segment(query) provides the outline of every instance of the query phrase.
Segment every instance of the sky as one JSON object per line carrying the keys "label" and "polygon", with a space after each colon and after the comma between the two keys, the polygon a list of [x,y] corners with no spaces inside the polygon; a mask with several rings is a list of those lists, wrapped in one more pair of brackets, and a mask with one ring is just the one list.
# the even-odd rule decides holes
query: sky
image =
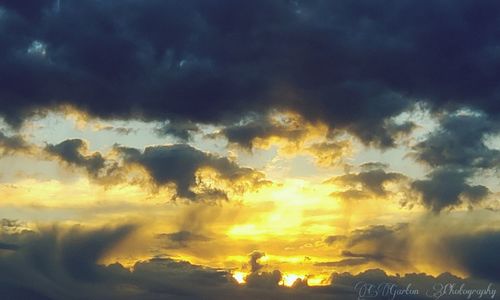
{"label": "sky", "polygon": [[[500,4],[495,1],[286,1],[65,0],[13,1],[0,1],[0,299],[394,299],[394,288],[371,296],[365,286],[387,284],[407,290],[397,297],[404,299],[467,299],[468,294],[441,288],[451,283],[484,292],[482,299],[494,299],[500,276],[500,88]],[[409,285],[418,292],[409,296]],[[480,299],[478,292],[468,299]]]}

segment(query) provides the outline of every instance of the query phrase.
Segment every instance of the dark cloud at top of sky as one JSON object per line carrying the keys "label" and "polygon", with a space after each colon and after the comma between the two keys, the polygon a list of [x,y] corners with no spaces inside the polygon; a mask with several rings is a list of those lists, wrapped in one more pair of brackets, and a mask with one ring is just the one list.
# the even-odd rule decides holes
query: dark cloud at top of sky
{"label": "dark cloud at top of sky", "polygon": [[37,110],[67,102],[95,116],[106,118],[161,120],[171,119],[220,124],[233,124],[251,112],[263,114],[272,109],[295,111],[309,121],[322,121],[336,128],[347,129],[365,142],[385,147],[393,145],[395,136],[412,128],[411,124],[396,124],[389,119],[412,107],[415,99],[425,101],[433,108],[468,106],[498,118],[500,112],[497,68],[500,64],[498,45],[500,3],[493,1],[472,2],[468,1],[400,1],[388,7],[371,1],[342,2],[320,1],[247,1],[243,4],[230,1],[93,1],[61,0],[59,8],[55,8],[56,1],[16,2],[3,0],[0,34],[4,46],[0,51],[0,113],[10,124],[17,125]]}

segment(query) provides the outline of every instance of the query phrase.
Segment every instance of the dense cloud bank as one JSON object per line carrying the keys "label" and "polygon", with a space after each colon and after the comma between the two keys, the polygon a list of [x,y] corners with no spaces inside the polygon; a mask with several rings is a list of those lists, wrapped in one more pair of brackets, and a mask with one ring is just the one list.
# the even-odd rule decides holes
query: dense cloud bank
{"label": "dense cloud bank", "polygon": [[[463,283],[469,288],[487,289],[489,282],[476,279],[461,279],[450,274],[443,274],[438,277],[434,277],[424,274],[407,274],[403,276],[390,276],[381,270],[370,270],[354,275],[348,273],[332,274],[331,285],[320,287],[309,287],[306,283],[299,280],[290,288],[280,286],[281,273],[277,270],[270,272],[262,271],[263,266],[257,261],[266,254],[257,251],[250,254],[251,273],[247,277],[247,285],[238,285],[228,271],[193,265],[187,262],[158,257],[143,261],[136,262],[132,269],[127,269],[118,263],[103,266],[98,262],[118,246],[134,232],[136,226],[128,225],[90,229],[80,226],[67,227],[55,226],[35,231],[23,229],[14,221],[4,220],[0,237],[1,245],[11,244],[16,246],[0,247],[0,292],[3,299],[23,299],[28,300],[57,299],[357,299],[361,291],[360,284],[387,285],[396,285],[400,289],[405,289],[410,284],[422,293],[428,290],[434,291],[436,284]],[[461,257],[466,260],[477,259],[474,243],[479,241],[482,246],[491,246],[490,238],[497,240],[498,233],[485,237],[472,237],[473,240],[461,239],[450,241],[451,245],[458,242],[466,250]],[[367,231],[356,233],[357,239],[368,239],[378,236],[390,235],[392,231],[402,229],[374,228]],[[480,278],[484,276],[490,280],[498,280],[497,274],[475,272]],[[407,299],[430,299],[420,293]],[[463,299],[462,296],[453,295],[442,299]],[[388,299],[381,294],[374,299]],[[494,281],[491,289],[495,288]]]}
{"label": "dense cloud bank", "polygon": [[499,273],[500,265],[496,253],[500,239],[500,231],[496,229],[483,229],[479,226],[469,226],[473,228],[461,228],[457,231],[451,224],[448,229],[434,228],[450,222],[450,220],[436,223],[430,220],[428,224],[416,222],[412,224],[402,223],[391,226],[381,225],[376,225],[354,230],[347,235],[335,235],[327,236],[324,241],[328,245],[341,249],[342,260],[315,263],[319,266],[343,267],[348,266],[368,265],[373,263],[386,269],[395,270],[415,269],[415,265],[423,260],[449,270],[455,270],[467,274],[473,278],[496,282],[500,281]]}
{"label": "dense cloud bank", "polygon": [[[343,2],[317,1],[253,1],[237,4],[231,1],[88,1],[64,0],[23,3],[4,1],[0,4],[1,19],[0,36],[5,43],[1,50],[0,69],[0,112],[10,124],[17,125],[37,110],[67,102],[95,116],[106,118],[157,120],[171,119],[173,124],[206,123],[231,124],[252,112],[260,114],[275,109],[296,111],[307,120],[325,122],[333,127],[347,129],[365,141],[385,147],[393,145],[395,135],[409,129],[408,124],[395,124],[390,118],[410,108],[417,100],[426,102],[434,109],[468,106],[498,118],[500,112],[497,68],[500,63],[497,53],[500,4],[494,1],[469,2],[465,1],[399,1],[389,6],[369,1]],[[168,126],[164,129],[182,138],[197,127]]]}

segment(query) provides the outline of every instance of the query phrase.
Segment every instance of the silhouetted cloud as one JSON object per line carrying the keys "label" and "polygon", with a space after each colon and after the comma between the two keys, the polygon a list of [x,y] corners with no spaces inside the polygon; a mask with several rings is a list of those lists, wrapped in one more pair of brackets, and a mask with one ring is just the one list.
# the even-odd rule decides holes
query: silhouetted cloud
{"label": "silhouetted cloud", "polygon": [[407,179],[407,177],[401,173],[391,172],[387,172],[382,169],[369,168],[371,169],[357,173],[351,173],[334,177],[326,181],[326,183],[332,183],[344,187],[346,190],[332,193],[333,196],[339,196],[345,199],[361,199],[375,196],[379,197],[386,196],[388,192],[385,186],[388,183],[397,183]]}
{"label": "silhouetted cloud", "polygon": [[444,166],[451,167],[471,169],[484,169],[498,167],[500,163],[500,151],[496,149],[492,149],[487,146],[485,142],[488,136],[498,131],[500,126],[484,115],[472,114],[458,114],[446,115],[441,118],[438,129],[430,133],[428,137],[423,141],[414,146],[414,155],[416,159],[432,167],[440,167]]}
{"label": "silhouetted cloud", "polygon": [[203,168],[210,168],[216,171],[220,176],[224,180],[235,183],[240,180],[247,182],[243,185],[250,189],[269,182],[264,180],[264,175],[250,168],[242,167],[227,158],[211,154],[197,149],[185,144],[176,144],[165,146],[154,146],[146,147],[143,152],[137,149],[119,146],[115,146],[115,150],[123,157],[124,164],[135,164],[144,168],[149,175],[153,184],[160,186],[172,183],[176,185],[177,196],[193,200],[206,198],[227,198],[226,191],[212,187],[209,187],[197,192],[193,190],[197,185],[196,178],[196,172]]}
{"label": "silhouetted cloud", "polygon": [[105,168],[105,158],[98,152],[89,155],[81,154],[86,152],[88,148],[86,142],[80,139],[70,139],[55,145],[49,144],[45,147],[45,151],[50,154],[57,157],[62,161],[70,165],[81,167],[86,169],[88,173],[97,178],[99,171]]}
{"label": "silhouetted cloud", "polygon": [[464,201],[470,204],[474,204],[485,198],[490,192],[486,186],[480,185],[471,185],[467,183],[467,179],[471,176],[471,172],[452,168],[439,168],[428,174],[428,179],[421,180],[417,180],[412,183],[412,187],[421,194],[422,203],[433,211],[437,213],[443,209],[448,207],[450,208],[462,204]]}
{"label": "silhouetted cloud", "polygon": [[252,273],[260,271],[262,269],[263,265],[258,262],[259,259],[265,256],[265,253],[258,251],[254,251],[249,255],[250,259],[249,261],[250,267],[250,272]]}

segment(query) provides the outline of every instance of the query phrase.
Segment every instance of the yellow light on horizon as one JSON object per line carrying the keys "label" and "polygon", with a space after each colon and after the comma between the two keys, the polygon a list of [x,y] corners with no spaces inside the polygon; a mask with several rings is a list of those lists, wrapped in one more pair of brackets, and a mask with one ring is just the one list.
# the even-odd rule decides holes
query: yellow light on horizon
{"label": "yellow light on horizon", "polygon": [[282,277],[282,284],[285,286],[290,287],[294,284],[297,279],[299,279],[303,280],[306,276],[302,275],[292,274],[283,274]]}
{"label": "yellow light on horizon", "polygon": [[248,274],[243,272],[237,271],[236,271],[232,273],[232,277],[239,283],[237,284],[244,284],[246,282],[245,279],[247,275]]}

